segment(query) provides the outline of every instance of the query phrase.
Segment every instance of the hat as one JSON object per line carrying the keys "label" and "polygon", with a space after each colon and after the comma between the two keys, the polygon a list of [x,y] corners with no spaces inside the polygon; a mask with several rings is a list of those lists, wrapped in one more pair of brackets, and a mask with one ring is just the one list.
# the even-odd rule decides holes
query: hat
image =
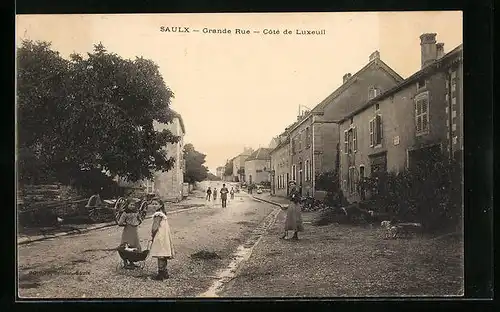
{"label": "hat", "polygon": [[292,180],[287,183],[289,184],[293,184],[291,183],[296,184],[297,184],[296,181]]}

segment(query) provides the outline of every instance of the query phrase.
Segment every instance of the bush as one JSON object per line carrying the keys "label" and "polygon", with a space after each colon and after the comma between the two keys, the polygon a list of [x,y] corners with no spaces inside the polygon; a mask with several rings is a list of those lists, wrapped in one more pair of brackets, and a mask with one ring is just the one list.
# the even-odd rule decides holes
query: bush
{"label": "bush", "polygon": [[380,212],[387,212],[401,222],[419,222],[428,230],[437,230],[459,225],[462,216],[461,193],[462,188],[461,173],[461,165],[457,162],[452,162],[442,159],[426,167],[410,170],[406,170],[398,174],[390,173],[379,175],[366,181],[367,186],[372,190],[372,200],[378,204],[374,205],[380,208]]}

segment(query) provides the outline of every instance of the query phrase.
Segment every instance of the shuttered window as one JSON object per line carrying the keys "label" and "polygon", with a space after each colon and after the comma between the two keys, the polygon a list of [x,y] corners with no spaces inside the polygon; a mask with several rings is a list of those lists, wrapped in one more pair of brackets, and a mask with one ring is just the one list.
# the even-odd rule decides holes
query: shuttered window
{"label": "shuttered window", "polygon": [[428,119],[428,100],[427,98],[423,98],[421,99],[416,101],[415,104],[415,119],[416,133],[419,134],[428,132],[429,128]]}
{"label": "shuttered window", "polygon": [[374,127],[375,129],[374,123],[374,119],[371,119],[369,123],[370,142],[370,147],[373,147],[374,145]]}

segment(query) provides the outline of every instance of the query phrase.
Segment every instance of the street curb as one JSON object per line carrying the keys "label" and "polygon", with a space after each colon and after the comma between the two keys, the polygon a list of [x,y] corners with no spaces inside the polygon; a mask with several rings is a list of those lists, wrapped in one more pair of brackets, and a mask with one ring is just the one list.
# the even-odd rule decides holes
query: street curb
{"label": "street curb", "polygon": [[[24,237],[17,240],[17,245],[22,245],[34,242],[41,241],[49,239],[57,238],[58,237],[85,233],[93,230],[102,229],[108,227],[117,225],[116,222],[110,222],[97,225],[92,226],[79,230],[73,230],[66,232],[61,232],[56,234],[44,236],[39,235],[34,238]],[[190,211],[196,209],[200,208],[205,206],[198,206],[184,209],[179,209],[172,211],[167,212],[167,215]],[[143,220],[151,219],[153,215],[149,215]]]}

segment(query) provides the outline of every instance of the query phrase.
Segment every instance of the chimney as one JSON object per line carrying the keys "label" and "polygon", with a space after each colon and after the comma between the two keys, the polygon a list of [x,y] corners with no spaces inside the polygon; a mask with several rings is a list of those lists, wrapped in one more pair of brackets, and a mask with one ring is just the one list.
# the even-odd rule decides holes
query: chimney
{"label": "chimney", "polygon": [[437,59],[439,59],[444,56],[444,43],[437,43],[436,45],[437,55]]}
{"label": "chimney", "polygon": [[437,54],[436,37],[437,33],[425,33],[420,36],[421,44],[421,66],[422,68],[436,60]]}
{"label": "chimney", "polygon": [[379,50],[378,52],[377,50],[373,52],[369,57],[369,62],[370,62],[375,59],[380,59],[380,55]]}
{"label": "chimney", "polygon": [[343,83],[346,83],[351,76],[351,73],[348,73],[344,75],[343,78]]}

